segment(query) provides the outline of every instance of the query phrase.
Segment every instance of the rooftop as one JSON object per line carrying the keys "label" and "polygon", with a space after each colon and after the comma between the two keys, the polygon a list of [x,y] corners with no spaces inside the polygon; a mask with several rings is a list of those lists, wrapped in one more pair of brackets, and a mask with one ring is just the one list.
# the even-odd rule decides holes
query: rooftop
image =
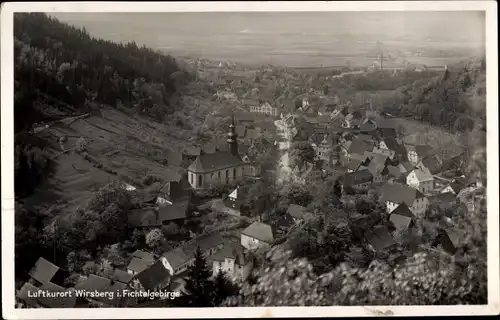
{"label": "rooftop", "polygon": [[219,151],[212,154],[203,154],[197,157],[195,161],[188,167],[188,170],[195,173],[206,173],[220,170],[237,166],[238,166],[244,163],[239,155],[235,156],[231,152],[227,151]]}
{"label": "rooftop", "polygon": [[243,234],[267,243],[271,244],[274,240],[273,232],[271,226],[267,224],[255,221],[250,226],[245,229],[242,233]]}
{"label": "rooftop", "polygon": [[35,264],[35,266],[30,270],[29,275],[34,279],[42,283],[49,282],[55,275],[59,269],[59,267],[53,264],[47,260],[42,257],[40,257]]}
{"label": "rooftop", "polygon": [[388,201],[399,204],[404,202],[410,207],[414,204],[415,199],[424,198],[424,195],[418,190],[403,184],[395,183],[385,183],[380,189],[381,197],[383,201]]}
{"label": "rooftop", "polygon": [[165,253],[163,255],[174,269],[179,266],[185,263],[194,258],[194,254],[198,246],[199,246],[202,251],[205,252],[223,243],[223,238],[218,234],[206,234],[199,237],[193,239],[189,242],[183,245]]}
{"label": "rooftop", "polygon": [[170,278],[170,273],[165,267],[161,260],[157,260],[155,263],[145,269],[141,272],[136,275],[136,277],[139,281],[145,290],[154,290],[159,284],[163,283]]}

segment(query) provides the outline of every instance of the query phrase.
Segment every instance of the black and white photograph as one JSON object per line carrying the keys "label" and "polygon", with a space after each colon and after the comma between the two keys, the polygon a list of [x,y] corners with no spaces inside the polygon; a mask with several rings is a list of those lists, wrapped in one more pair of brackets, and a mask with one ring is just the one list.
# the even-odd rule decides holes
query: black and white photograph
{"label": "black and white photograph", "polygon": [[496,1],[399,2],[390,1],[385,8],[374,2],[343,2],[109,3],[8,3],[2,7],[2,271],[5,319],[155,317],[249,317],[448,314],[499,314],[498,177],[498,67]]}

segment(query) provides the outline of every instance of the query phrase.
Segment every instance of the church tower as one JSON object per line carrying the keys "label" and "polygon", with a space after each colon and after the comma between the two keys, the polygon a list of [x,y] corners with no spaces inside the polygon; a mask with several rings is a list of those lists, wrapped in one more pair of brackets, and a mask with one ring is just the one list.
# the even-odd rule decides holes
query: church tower
{"label": "church tower", "polygon": [[232,121],[230,126],[229,127],[230,131],[229,129],[228,135],[227,142],[229,145],[229,149],[232,155],[237,156],[239,155],[238,150],[237,139],[237,135],[235,130],[234,117],[234,112],[232,115]]}

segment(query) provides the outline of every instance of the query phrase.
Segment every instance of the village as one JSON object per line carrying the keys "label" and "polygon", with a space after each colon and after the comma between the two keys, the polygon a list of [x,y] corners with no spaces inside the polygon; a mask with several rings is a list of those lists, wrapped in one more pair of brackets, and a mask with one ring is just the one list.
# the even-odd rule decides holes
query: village
{"label": "village", "polygon": [[[165,252],[143,249],[132,252],[123,266],[114,266],[108,278],[97,275],[82,276],[69,288],[62,283],[68,272],[44,258],[40,258],[29,274],[31,278],[18,293],[18,300],[27,305],[43,307],[127,306],[131,307],[168,305],[168,301],[119,297],[108,299],[70,297],[66,299],[32,298],[28,293],[39,289],[58,292],[80,290],[105,292],[129,289],[148,292],[175,291],[187,297],[190,293],[185,287],[188,268],[194,264],[196,251],[201,249],[214,279],[221,270],[234,282],[246,281],[268,251],[284,245],[311,221],[324,213],[309,206],[291,203],[277,215],[279,190],[291,184],[313,189],[329,180],[341,188],[330,197],[340,213],[338,219],[346,219],[348,202],[357,196],[370,195],[385,207],[386,220],[363,232],[365,247],[377,257],[399,262],[404,256],[398,249],[397,233],[412,233],[419,222],[428,219],[430,208],[436,208],[446,214],[434,226],[438,235],[434,249],[454,256],[463,231],[454,226],[454,217],[472,211],[475,201],[471,194],[482,187],[478,178],[465,176],[459,165],[461,155],[445,159],[432,146],[404,143],[394,118],[383,115],[367,106],[362,107],[325,89],[323,84],[316,84],[307,77],[269,67],[255,71],[233,70],[228,66],[207,67],[212,73],[204,72],[203,63],[199,61],[197,79],[208,83],[214,105],[220,106],[207,116],[216,126],[211,129],[214,134],[207,138],[190,140],[182,150],[167,155],[167,166],[184,167],[183,173],[162,178],[163,184],[141,208],[127,212],[129,229],[145,231],[160,230],[164,227],[179,228],[188,225],[210,224],[211,228],[190,228],[187,238]],[[122,189],[132,192],[139,188],[122,180]],[[361,225],[368,215],[356,217]]]}

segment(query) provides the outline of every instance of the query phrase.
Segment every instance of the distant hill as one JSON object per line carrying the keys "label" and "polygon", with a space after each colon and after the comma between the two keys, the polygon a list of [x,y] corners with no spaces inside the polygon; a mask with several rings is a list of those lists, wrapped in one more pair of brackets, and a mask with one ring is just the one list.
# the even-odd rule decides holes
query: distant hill
{"label": "distant hill", "polygon": [[145,47],[140,48],[134,43],[118,44],[92,37],[83,29],[72,27],[42,13],[17,13],[14,17],[15,57],[15,126],[16,132],[28,129],[33,123],[47,118],[49,109],[53,114],[57,110],[63,114],[77,114],[98,108],[102,104],[113,106],[124,106],[142,114],[160,118],[165,114],[174,112],[171,99],[177,88],[180,78],[188,76],[184,72],[180,72],[178,64],[173,57],[160,54]]}
{"label": "distant hill", "polygon": [[419,117],[423,121],[445,128],[451,131],[467,131],[478,126],[484,126],[486,121],[486,62],[484,58],[474,58],[449,67],[441,75],[428,79],[414,81],[411,85],[403,86],[397,89],[392,97],[385,102],[384,109],[393,114],[413,114]]}

